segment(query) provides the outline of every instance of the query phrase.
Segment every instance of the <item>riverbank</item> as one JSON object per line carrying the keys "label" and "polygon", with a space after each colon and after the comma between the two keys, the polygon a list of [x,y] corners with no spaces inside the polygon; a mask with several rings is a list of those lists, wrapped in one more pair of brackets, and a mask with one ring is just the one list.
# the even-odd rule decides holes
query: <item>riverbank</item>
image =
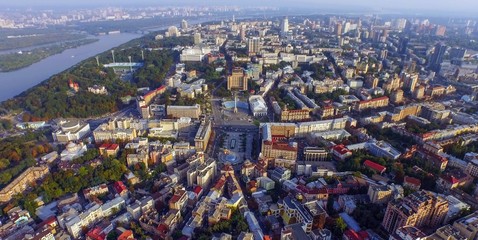
{"label": "riverbank", "polygon": [[53,55],[61,53],[68,49],[76,48],[85,45],[93,43],[98,41],[98,39],[82,39],[77,41],[72,41],[56,44],[51,46],[45,47],[36,48],[30,51],[25,52],[19,51],[21,52],[0,55],[0,72],[9,72],[18,70],[29,66]]}
{"label": "riverbank", "polygon": [[[29,66],[15,71],[7,72],[0,72],[0,100],[1,102],[18,95],[23,92],[41,83],[55,75],[64,71],[91,57],[93,57],[107,50],[118,46],[137,38],[139,38],[143,35],[137,34],[122,33],[112,35],[98,36],[99,41],[75,48],[68,49],[59,54],[53,55]],[[100,62],[104,62],[106,60],[100,58]]]}

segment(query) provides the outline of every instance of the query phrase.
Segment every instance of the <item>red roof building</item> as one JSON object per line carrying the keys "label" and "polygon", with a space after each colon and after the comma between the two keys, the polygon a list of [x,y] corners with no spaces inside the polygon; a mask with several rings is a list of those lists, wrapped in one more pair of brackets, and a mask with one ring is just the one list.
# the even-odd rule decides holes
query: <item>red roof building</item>
{"label": "red roof building", "polygon": [[128,189],[127,188],[122,181],[118,181],[113,184],[113,187],[117,193],[121,196],[122,196],[128,193]]}
{"label": "red roof building", "polygon": [[106,235],[101,228],[97,227],[89,231],[86,235],[87,235],[87,239],[96,240],[104,240],[106,239]]}
{"label": "red roof building", "polygon": [[336,160],[340,160],[342,161],[351,156],[352,156],[352,152],[343,145],[341,143],[340,145],[336,145],[333,147],[332,148],[332,155]]}
{"label": "red roof building", "polygon": [[419,190],[421,186],[421,181],[419,179],[412,177],[406,176],[404,177],[404,181],[403,183],[404,187],[407,187],[411,189],[418,190]]}
{"label": "red roof building", "polygon": [[381,174],[382,174],[386,171],[386,167],[383,166],[379,164],[369,160],[367,160],[362,164],[366,167],[372,170],[373,171],[377,172]]}

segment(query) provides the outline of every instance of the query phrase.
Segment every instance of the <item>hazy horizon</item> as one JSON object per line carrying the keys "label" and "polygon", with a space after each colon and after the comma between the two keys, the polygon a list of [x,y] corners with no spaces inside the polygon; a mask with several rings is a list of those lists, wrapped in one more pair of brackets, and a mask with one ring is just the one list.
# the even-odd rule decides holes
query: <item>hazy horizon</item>
{"label": "hazy horizon", "polygon": [[162,0],[158,1],[148,0],[137,0],[133,2],[130,0],[104,0],[100,1],[94,0],[70,1],[50,0],[21,0],[19,1],[10,1],[0,3],[1,7],[44,8],[54,8],[95,7],[116,6],[120,7],[149,6],[221,6],[258,7],[277,7],[295,9],[328,9],[359,10],[374,10],[378,11],[385,10],[412,10],[418,12],[437,12],[454,14],[459,13],[478,13],[478,1],[474,0],[455,0],[451,4],[449,0],[403,0],[399,2],[392,0],[384,0],[380,1],[374,0],[363,0],[359,2],[354,0],[336,0],[331,3],[331,1],[319,0],[297,0],[293,1],[283,0],[243,0],[239,1],[225,0],[210,0],[206,1],[190,0]]}

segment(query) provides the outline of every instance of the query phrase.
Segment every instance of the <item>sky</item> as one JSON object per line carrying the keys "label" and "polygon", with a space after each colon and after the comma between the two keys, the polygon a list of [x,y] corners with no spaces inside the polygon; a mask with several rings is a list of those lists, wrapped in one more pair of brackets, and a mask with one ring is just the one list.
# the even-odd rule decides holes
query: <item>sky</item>
{"label": "sky", "polygon": [[458,13],[462,12],[471,13],[478,15],[478,0],[18,0],[14,1],[2,0],[0,6],[5,7],[42,7],[46,8],[61,7],[84,7],[123,6],[143,6],[148,5],[153,6],[205,6],[212,5],[257,6],[273,6],[285,8],[328,9],[339,9],[343,8],[348,10],[352,8],[361,9],[361,8],[377,10],[385,9],[386,10],[396,9],[401,10],[414,10],[424,12],[431,12],[435,11],[442,12]]}

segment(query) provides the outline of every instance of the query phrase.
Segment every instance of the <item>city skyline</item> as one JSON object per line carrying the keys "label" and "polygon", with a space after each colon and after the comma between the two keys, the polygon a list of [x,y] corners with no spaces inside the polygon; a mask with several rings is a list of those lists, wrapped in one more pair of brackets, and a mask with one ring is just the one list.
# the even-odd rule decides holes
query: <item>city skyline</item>
{"label": "city skyline", "polygon": [[410,13],[427,13],[437,11],[441,13],[475,13],[474,9],[478,9],[478,2],[471,0],[462,0],[454,1],[452,5],[448,0],[442,0],[434,1],[430,0],[420,1],[407,0],[398,2],[387,0],[378,2],[373,0],[365,0],[360,2],[349,0],[339,0],[332,3],[324,0],[301,0],[295,1],[290,5],[290,1],[282,0],[263,0],[259,2],[250,0],[238,1],[221,1],[217,0],[207,1],[179,0],[180,1],[167,0],[161,1],[143,0],[132,2],[124,0],[121,1],[107,0],[99,2],[91,0],[87,0],[79,2],[67,2],[56,0],[37,1],[25,0],[15,2],[6,2],[0,3],[1,7],[44,8],[60,8],[83,7],[103,7],[107,6],[118,7],[142,7],[146,6],[185,7],[229,6],[248,7],[279,7],[287,9],[330,10],[341,10],[345,11],[356,10],[371,10],[376,11],[399,10],[410,10]]}

